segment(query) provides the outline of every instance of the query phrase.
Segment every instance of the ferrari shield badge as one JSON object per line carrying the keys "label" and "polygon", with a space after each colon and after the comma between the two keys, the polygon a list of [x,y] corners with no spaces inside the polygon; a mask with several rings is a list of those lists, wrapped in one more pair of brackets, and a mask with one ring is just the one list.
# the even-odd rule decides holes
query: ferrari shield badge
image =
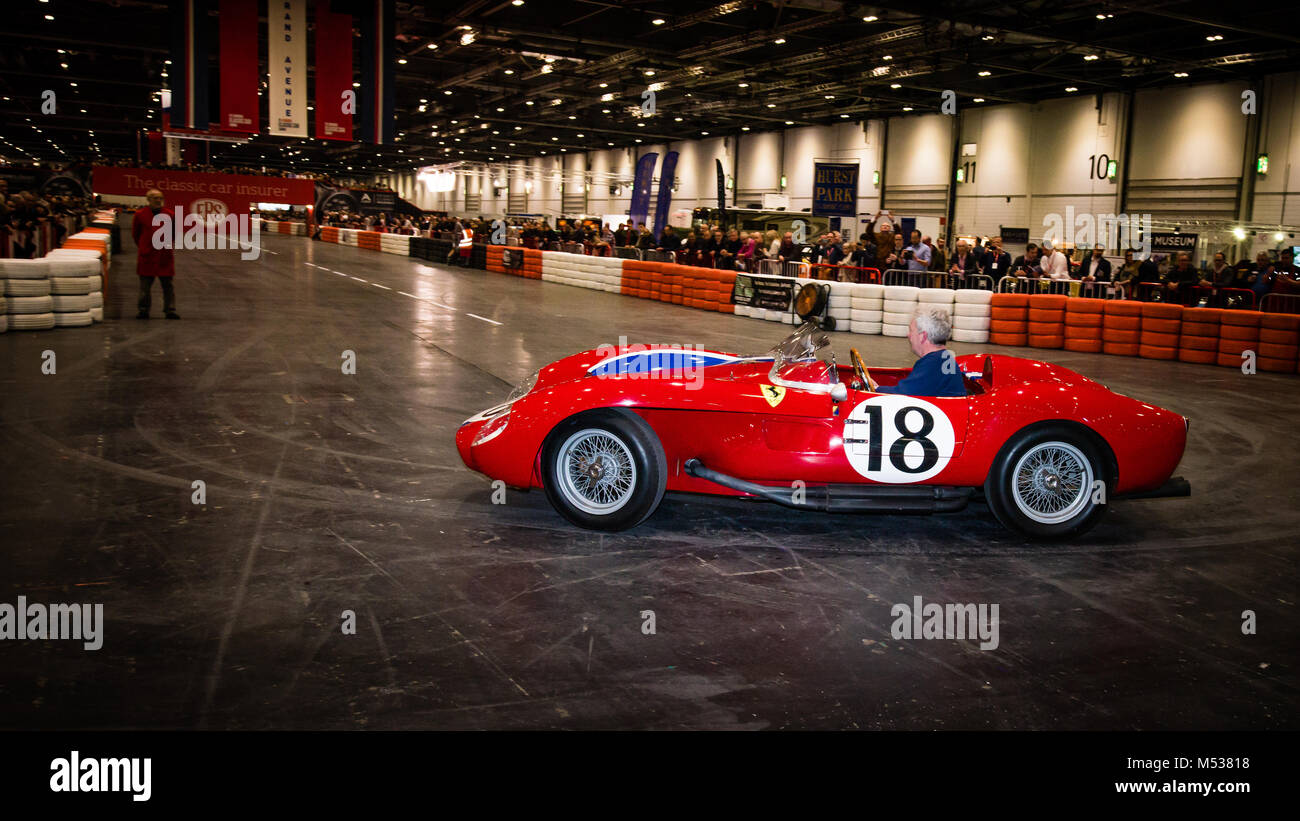
{"label": "ferrari shield badge", "polygon": [[783,400],[786,391],[785,387],[762,384],[760,388],[763,396],[770,406],[775,407]]}

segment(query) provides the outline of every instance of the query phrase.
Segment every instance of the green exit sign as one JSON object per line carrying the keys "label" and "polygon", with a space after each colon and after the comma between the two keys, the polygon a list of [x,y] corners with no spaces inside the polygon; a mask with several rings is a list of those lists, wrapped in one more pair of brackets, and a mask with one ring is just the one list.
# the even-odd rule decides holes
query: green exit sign
{"label": "green exit sign", "polygon": [[1107,165],[1107,178],[1113,180],[1117,177],[1117,161],[1110,160]]}
{"label": "green exit sign", "polygon": [[1257,173],[1261,175],[1266,175],[1268,172],[1268,168],[1269,162],[1268,155],[1265,153],[1259,155],[1257,159]]}

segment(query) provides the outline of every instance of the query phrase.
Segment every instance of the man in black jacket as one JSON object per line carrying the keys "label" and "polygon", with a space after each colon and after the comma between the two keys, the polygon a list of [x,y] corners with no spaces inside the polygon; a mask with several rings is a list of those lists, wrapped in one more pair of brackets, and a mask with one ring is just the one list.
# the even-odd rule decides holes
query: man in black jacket
{"label": "man in black jacket", "polygon": [[968,245],[965,239],[958,239],[956,249],[949,262],[948,273],[965,276],[979,273],[979,263],[977,255]]}
{"label": "man in black jacket", "polygon": [[671,252],[677,252],[681,247],[681,238],[677,235],[673,226],[669,225],[664,228],[662,236],[660,240],[659,250]]}
{"label": "man in black jacket", "polygon": [[1002,239],[999,235],[991,238],[980,261],[980,266],[983,273],[993,279],[995,285],[1000,278],[1009,274],[1012,262],[1010,254],[1004,251],[1002,247]]}
{"label": "man in black jacket", "polygon": [[1112,271],[1110,262],[1103,257],[1104,249],[1102,245],[1098,244],[1093,247],[1092,253],[1080,266],[1081,280],[1087,282],[1110,282]]}

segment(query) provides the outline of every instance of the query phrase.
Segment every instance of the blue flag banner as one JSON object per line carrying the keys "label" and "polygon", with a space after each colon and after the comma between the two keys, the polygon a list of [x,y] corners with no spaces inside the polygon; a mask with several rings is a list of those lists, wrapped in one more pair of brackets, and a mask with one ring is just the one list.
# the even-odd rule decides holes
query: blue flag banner
{"label": "blue flag banner", "polygon": [[629,218],[634,229],[645,223],[649,208],[651,184],[654,170],[658,157],[658,153],[652,152],[644,155],[639,159],[636,166],[629,214]]}
{"label": "blue flag banner", "polygon": [[677,160],[679,155],[677,151],[670,151],[665,154],[660,173],[660,180],[657,197],[654,224],[652,230],[657,240],[661,235],[664,227],[668,225],[670,208]]}
{"label": "blue flag banner", "polygon": [[859,167],[857,164],[815,162],[812,204],[811,215],[852,217],[856,215]]}

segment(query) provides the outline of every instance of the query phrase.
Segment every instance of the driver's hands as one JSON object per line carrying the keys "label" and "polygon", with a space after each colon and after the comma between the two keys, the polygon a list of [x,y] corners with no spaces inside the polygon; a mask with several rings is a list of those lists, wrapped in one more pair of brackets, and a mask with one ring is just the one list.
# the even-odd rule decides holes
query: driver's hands
{"label": "driver's hands", "polygon": [[877,392],[878,388],[878,383],[873,380],[868,376],[867,381],[869,390],[872,392]]}

